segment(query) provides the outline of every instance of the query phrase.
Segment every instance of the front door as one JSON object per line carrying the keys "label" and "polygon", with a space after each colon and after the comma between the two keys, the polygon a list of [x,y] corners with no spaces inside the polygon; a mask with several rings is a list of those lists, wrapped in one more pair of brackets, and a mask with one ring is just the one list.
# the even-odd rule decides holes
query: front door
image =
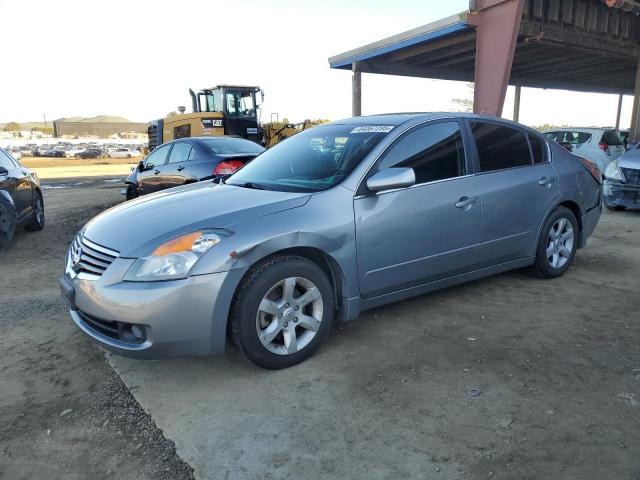
{"label": "front door", "polygon": [[187,180],[187,175],[188,161],[192,148],[190,144],[186,142],[178,142],[174,143],[167,163],[164,168],[163,175],[163,188],[171,188],[185,184]]}
{"label": "front door", "polygon": [[144,160],[144,170],[138,173],[138,187],[140,195],[152,193],[162,189],[163,187],[163,171],[171,148],[171,144],[158,147],[151,152]]}
{"label": "front door", "polygon": [[480,249],[480,230],[481,214],[476,182],[467,162],[461,128],[457,121],[445,121],[416,127],[398,139],[382,157],[371,173],[393,167],[413,167],[416,177],[416,186],[376,193],[360,190],[354,201],[358,270],[361,296],[368,298],[457,275],[474,269]]}
{"label": "front door", "polygon": [[497,123],[483,122],[471,122],[471,127],[477,148],[477,155],[480,173],[477,178],[482,205],[482,247],[483,267],[534,256],[538,232],[545,217],[554,204],[559,188],[557,175],[549,161],[546,143],[538,136]]}

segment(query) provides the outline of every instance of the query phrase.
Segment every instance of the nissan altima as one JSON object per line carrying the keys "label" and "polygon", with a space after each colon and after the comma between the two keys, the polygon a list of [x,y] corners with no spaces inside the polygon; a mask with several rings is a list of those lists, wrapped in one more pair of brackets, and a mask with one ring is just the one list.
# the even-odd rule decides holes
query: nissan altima
{"label": "nissan altima", "polygon": [[596,227],[601,214],[601,174],[595,165],[574,155],[533,130],[509,121],[469,114],[398,114],[354,118],[322,125],[296,135],[269,150],[219,184],[202,182],[157,193],[119,205],[95,217],[77,234],[67,254],[65,274],[60,280],[62,295],[77,327],[99,344],[115,353],[140,358],[155,358],[222,354],[228,339],[255,364],[270,369],[286,368],[307,359],[326,339],[334,322],[356,319],[361,311],[442,288],[516,268],[528,267],[541,278],[556,278],[565,273]]}

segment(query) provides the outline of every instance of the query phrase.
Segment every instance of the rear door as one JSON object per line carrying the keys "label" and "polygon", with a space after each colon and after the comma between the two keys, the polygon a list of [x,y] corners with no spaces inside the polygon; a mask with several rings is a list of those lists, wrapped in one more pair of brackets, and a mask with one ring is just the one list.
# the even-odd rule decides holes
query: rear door
{"label": "rear door", "polygon": [[192,147],[189,143],[182,141],[180,142],[175,142],[172,149],[167,162],[162,172],[162,181],[164,185],[164,188],[170,188],[185,184],[187,181],[188,160],[191,153]]}
{"label": "rear door", "polygon": [[138,174],[138,188],[141,195],[152,193],[161,190],[163,187],[161,174],[165,166],[172,145],[163,145],[153,150],[144,160],[144,171]]}
{"label": "rear door", "polygon": [[476,146],[476,162],[478,186],[480,192],[482,209],[482,222],[481,233],[483,266],[489,266],[534,256],[539,228],[554,203],[559,189],[557,176],[550,162],[547,144],[540,136],[504,124],[481,121],[469,121]]}

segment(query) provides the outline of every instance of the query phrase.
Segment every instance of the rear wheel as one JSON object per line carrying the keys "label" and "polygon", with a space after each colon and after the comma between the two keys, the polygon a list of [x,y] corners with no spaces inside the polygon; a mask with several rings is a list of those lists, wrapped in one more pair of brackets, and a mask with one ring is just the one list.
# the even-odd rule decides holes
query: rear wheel
{"label": "rear wheel", "polygon": [[536,258],[533,268],[535,273],[543,278],[556,278],[564,274],[572,264],[577,249],[579,229],[576,218],[572,211],[565,207],[557,207],[547,219],[543,227],[536,254]]}
{"label": "rear wheel", "polygon": [[238,289],[231,312],[231,329],[232,337],[239,350],[258,366],[269,369],[282,369],[299,363],[311,356],[329,334],[333,320],[335,308],[331,283],[322,269],[316,264],[301,257],[286,255],[280,255],[271,257],[252,267]]}
{"label": "rear wheel", "polygon": [[31,221],[25,226],[25,229],[31,231],[39,231],[43,229],[45,225],[45,216],[43,199],[41,194],[39,191],[35,191],[33,197],[32,205],[33,211],[33,217]]}
{"label": "rear wheel", "polygon": [[15,209],[11,206],[2,202],[0,198],[0,251],[8,247],[14,235],[16,226],[16,220]]}

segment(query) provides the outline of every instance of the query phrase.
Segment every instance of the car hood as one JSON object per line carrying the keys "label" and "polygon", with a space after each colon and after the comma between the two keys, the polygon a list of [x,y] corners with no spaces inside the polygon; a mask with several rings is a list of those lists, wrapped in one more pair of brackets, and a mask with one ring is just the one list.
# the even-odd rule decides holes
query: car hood
{"label": "car hood", "polygon": [[204,228],[227,228],[233,231],[232,224],[304,205],[311,194],[258,190],[226,185],[220,185],[205,181],[156,193],[123,203],[104,212],[92,219],[85,227],[85,236],[88,240],[119,252],[121,257],[130,258],[137,258],[148,255],[162,243],[176,236]]}
{"label": "car hood", "polygon": [[619,167],[624,168],[636,169],[640,169],[640,149],[633,149],[624,154],[621,158],[618,159],[618,163]]}

